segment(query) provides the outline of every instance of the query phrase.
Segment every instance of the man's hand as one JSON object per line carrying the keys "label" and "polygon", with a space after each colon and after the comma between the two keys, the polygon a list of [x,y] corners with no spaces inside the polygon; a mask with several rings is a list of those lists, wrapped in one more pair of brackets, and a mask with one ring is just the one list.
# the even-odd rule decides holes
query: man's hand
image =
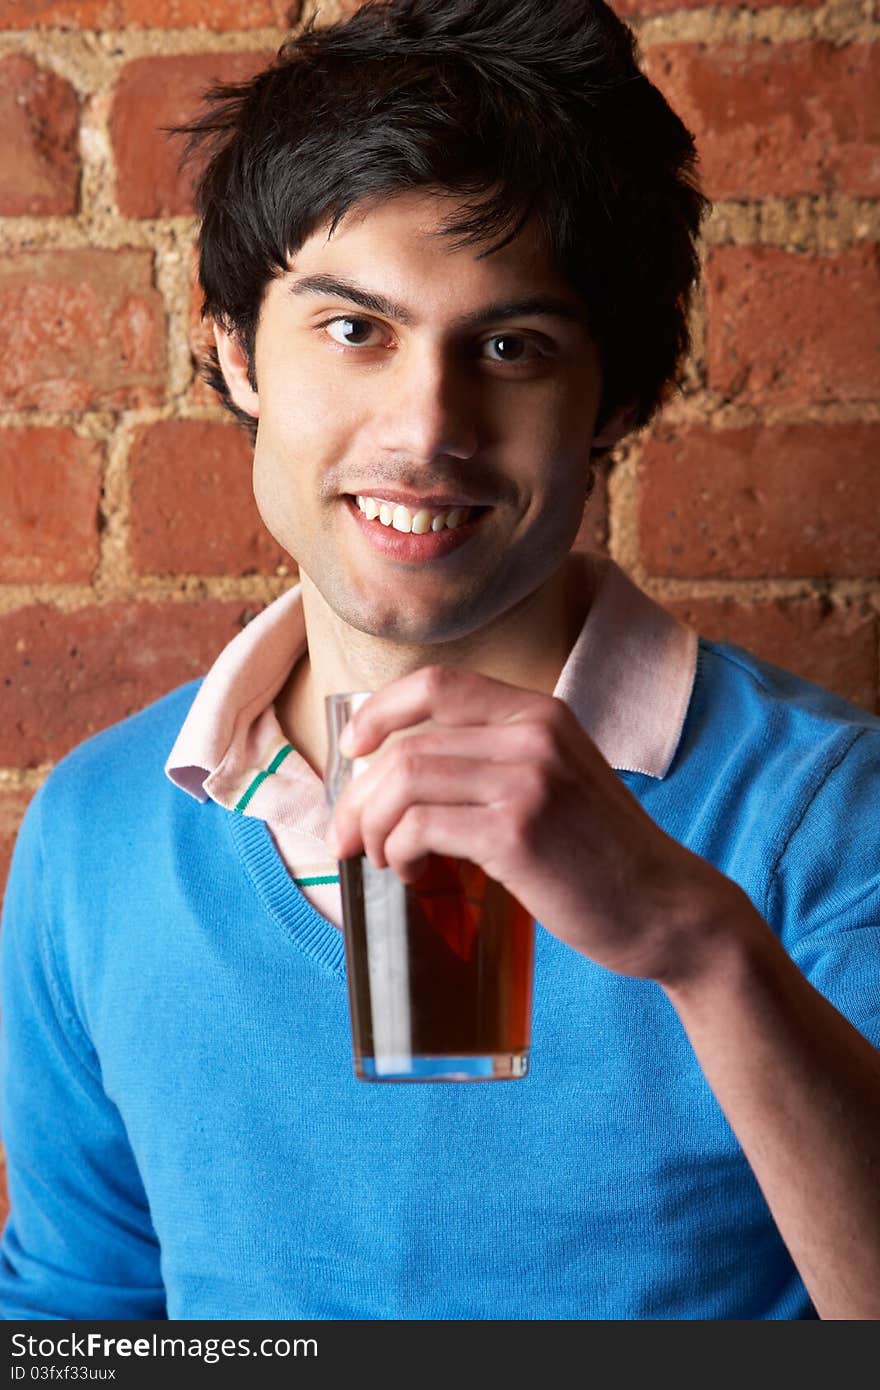
{"label": "man's hand", "polygon": [[377,750],[388,735],[428,720],[440,725],[393,740],[341,794],[334,811],[335,851],[340,859],[364,853],[378,867],[390,866],[405,882],[415,881],[431,852],[471,860],[506,887],[542,925],[573,948],[611,970],[668,983],[687,977],[710,948],[715,929],[749,908],[740,887],[661,830],[604,759],[568,707],[558,699],[476,674],[429,666],[396,681],[371,696],[350,722],[353,741],[341,750],[350,756],[365,756]]}

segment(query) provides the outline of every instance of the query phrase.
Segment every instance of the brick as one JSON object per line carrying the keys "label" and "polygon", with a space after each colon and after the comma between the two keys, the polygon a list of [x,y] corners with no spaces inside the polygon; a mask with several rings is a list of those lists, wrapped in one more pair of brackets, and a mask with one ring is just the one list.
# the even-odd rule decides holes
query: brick
{"label": "brick", "polygon": [[90,582],[99,556],[99,510],[102,450],[95,442],[78,437],[68,428],[0,428],[0,583]]}
{"label": "brick", "polygon": [[131,549],[134,570],[141,574],[270,574],[291,559],[267,531],[255,504],[251,483],[253,450],[244,432],[237,425],[190,420],[167,420],[137,432],[131,456]]}
{"label": "brick", "polygon": [[27,807],[34,794],[33,789],[18,789],[0,792],[0,899],[5,890],[13,850],[22,818]]}
{"label": "brick", "polygon": [[803,254],[768,246],[723,246],[710,249],[707,271],[707,359],[709,388],[744,403],[786,405],[875,399],[880,393],[880,354],[877,350],[877,323],[880,316],[880,267],[877,244],[861,243],[837,254]]}
{"label": "brick", "polygon": [[[642,17],[675,11],[706,7],[706,0],[615,0],[613,10],[623,18]],[[327,25],[349,17],[359,8],[364,0],[305,0],[302,9],[302,17],[305,21],[317,10],[319,25]],[[782,8],[815,8],[824,0],[750,0],[749,9],[758,9],[772,5]],[[742,0],[715,0],[713,7],[722,10],[726,8],[742,8]]]}
{"label": "brick", "polygon": [[34,28],[94,29],[102,31],[129,28],[175,28],[197,27],[220,31],[274,26],[290,28],[297,20],[302,0],[0,0],[0,28],[15,30]]}
{"label": "brick", "polygon": [[710,640],[733,643],[780,667],[792,671],[872,712],[878,711],[877,626],[876,616],[860,607],[838,609],[817,598],[748,603],[727,599],[664,600],[664,606]]}
{"label": "brick", "polygon": [[57,250],[13,253],[0,260],[0,407],[63,410],[135,407],[160,403],[163,395],[165,364],[165,313],[161,296],[154,286],[151,250]]}
{"label": "brick", "polygon": [[177,686],[204,673],[222,649],[240,629],[245,608],[241,601],[205,600],[194,602],[118,602],[65,613],[42,603],[0,615],[0,691],[5,717],[0,723],[0,765],[27,768],[60,758],[83,739],[146,706]]}
{"label": "brick", "polygon": [[[649,17],[653,15],[698,8],[706,8],[706,0],[616,0],[612,8],[620,17],[629,20],[634,17]],[[825,0],[749,0],[748,9],[758,10],[772,6],[783,9],[794,8],[809,9],[819,7]],[[742,0],[714,0],[711,8],[720,10],[731,9],[743,9]]]}
{"label": "brick", "polygon": [[697,425],[680,433],[662,427],[645,443],[640,464],[640,546],[644,564],[650,573],[675,577],[880,577],[880,547],[877,521],[880,516],[880,425],[867,423],[821,425],[811,424],[719,430]]}
{"label": "brick", "polygon": [[251,53],[232,52],[143,57],[124,66],[114,93],[110,118],[110,130],[116,167],[116,200],[119,211],[127,217],[142,218],[192,214],[192,171],[180,172],[178,165],[185,141],[165,135],[162,129],[194,118],[201,106],[203,93],[216,82],[241,82],[268,65],[275,55],[271,52]]}
{"label": "brick", "polygon": [[704,187],[714,199],[837,193],[868,197],[880,194],[880,103],[868,99],[869,92],[880,90],[880,47],[858,43],[839,47],[825,41],[783,44],[720,44],[709,48],[683,43],[648,47],[643,67],[697,139]]}
{"label": "brick", "polygon": [[75,89],[59,76],[39,67],[28,55],[12,53],[0,60],[0,128],[4,131],[0,148],[0,216],[71,214],[77,211],[80,168],[77,144],[78,104]]}

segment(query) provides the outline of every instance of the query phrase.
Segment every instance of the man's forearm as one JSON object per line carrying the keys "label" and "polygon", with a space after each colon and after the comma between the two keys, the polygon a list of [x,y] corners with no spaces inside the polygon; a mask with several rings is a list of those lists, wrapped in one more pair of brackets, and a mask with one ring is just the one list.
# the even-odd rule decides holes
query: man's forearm
{"label": "man's forearm", "polygon": [[836,1319],[880,1319],[880,1054],[809,984],[744,895],[740,913],[720,937],[719,947],[700,974],[664,987],[683,1024],[704,1073],[742,1147],[820,1317]]}

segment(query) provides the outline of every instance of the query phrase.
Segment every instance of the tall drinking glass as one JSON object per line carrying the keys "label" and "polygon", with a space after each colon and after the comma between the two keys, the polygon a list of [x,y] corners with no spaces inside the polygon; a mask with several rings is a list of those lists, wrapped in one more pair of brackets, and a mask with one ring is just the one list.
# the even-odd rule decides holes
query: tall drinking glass
{"label": "tall drinking glass", "polygon": [[[527,1074],[530,1045],[535,925],[531,916],[502,886],[469,861],[432,854],[422,877],[408,886],[390,868],[378,869],[363,855],[339,863],[355,1074],[364,1081],[460,1081],[518,1079]],[[337,746],[341,730],[371,692],[334,693],[325,700],[329,746],[324,788],[331,811],[344,787],[371,759],[346,759]]]}

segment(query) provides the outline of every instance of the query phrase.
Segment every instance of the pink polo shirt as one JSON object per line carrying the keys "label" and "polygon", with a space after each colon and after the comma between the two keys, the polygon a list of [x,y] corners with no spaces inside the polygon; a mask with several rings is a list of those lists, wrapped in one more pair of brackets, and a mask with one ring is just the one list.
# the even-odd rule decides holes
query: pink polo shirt
{"label": "pink polo shirt", "polygon": [[[315,909],[341,929],[342,915],[337,862],[329,858],[322,838],[330,824],[322,780],[284,736],[273,703],[307,644],[299,583],[277,598],[225,647],[205,677],[165,764],[166,776],[201,803],[210,798],[230,812],[264,820],[292,877]],[[681,735],[695,677],[698,636],[633,584],[616,563],[602,556],[573,554],[568,563],[581,567],[585,585],[593,583],[595,598],[560,675],[553,695],[565,701],[612,768],[662,777],[670,765]]]}

